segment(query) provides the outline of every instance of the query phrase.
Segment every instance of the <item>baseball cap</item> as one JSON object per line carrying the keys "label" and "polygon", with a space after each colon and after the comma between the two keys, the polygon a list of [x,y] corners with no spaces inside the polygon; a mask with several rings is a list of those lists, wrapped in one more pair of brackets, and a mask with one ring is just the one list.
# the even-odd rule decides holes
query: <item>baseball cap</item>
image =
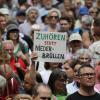
{"label": "baseball cap", "polygon": [[19,10],[18,12],[17,10],[16,16],[26,16],[26,14],[24,10]]}
{"label": "baseball cap", "polygon": [[88,15],[89,13],[89,11],[87,7],[81,6],[83,7],[80,7],[79,11],[79,15]]}
{"label": "baseball cap", "polygon": [[80,34],[78,33],[75,33],[71,34],[69,38],[69,42],[71,42],[75,40],[82,41],[82,38]]}

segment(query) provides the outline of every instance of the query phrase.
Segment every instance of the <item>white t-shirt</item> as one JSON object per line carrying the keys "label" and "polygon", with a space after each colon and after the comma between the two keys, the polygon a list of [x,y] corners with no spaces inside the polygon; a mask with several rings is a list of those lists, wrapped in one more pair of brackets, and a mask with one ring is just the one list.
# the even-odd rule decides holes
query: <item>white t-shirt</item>
{"label": "white t-shirt", "polygon": [[47,84],[51,73],[53,71],[49,70],[44,70],[40,72],[39,72],[42,78],[43,82],[43,83]]}

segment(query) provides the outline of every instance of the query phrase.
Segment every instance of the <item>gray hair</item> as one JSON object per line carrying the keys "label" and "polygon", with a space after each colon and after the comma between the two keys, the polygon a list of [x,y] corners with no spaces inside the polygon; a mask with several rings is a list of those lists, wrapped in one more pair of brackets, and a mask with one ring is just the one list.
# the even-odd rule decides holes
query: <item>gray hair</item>
{"label": "gray hair", "polygon": [[92,24],[93,20],[92,16],[88,15],[84,15],[84,17],[83,15],[81,21],[85,23],[93,25]]}
{"label": "gray hair", "polygon": [[37,96],[39,93],[39,91],[38,91],[40,87],[43,87],[51,91],[52,94],[52,92],[50,88],[47,84],[43,83],[40,83],[36,85],[35,86],[33,89],[33,96]]}
{"label": "gray hair", "polygon": [[3,46],[3,47],[7,44],[12,44],[14,47],[14,44],[12,40],[7,40],[2,42]]}
{"label": "gray hair", "polygon": [[91,60],[93,56],[93,55],[91,51],[88,49],[83,48],[78,50],[77,50],[75,54],[75,59],[79,59],[82,54],[84,54],[88,55]]}
{"label": "gray hair", "polygon": [[32,10],[36,11],[39,16],[39,12],[37,8],[32,6],[33,7],[29,7],[26,11],[26,12],[27,17]]}

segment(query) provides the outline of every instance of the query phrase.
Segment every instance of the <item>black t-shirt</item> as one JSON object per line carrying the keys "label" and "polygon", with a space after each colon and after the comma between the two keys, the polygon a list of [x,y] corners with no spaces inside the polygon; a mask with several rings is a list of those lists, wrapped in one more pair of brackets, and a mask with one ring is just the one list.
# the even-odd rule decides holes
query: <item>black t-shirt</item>
{"label": "black t-shirt", "polygon": [[66,100],[100,100],[100,94],[96,93],[94,95],[90,96],[84,96],[80,94],[77,92],[76,92],[72,94],[67,97]]}

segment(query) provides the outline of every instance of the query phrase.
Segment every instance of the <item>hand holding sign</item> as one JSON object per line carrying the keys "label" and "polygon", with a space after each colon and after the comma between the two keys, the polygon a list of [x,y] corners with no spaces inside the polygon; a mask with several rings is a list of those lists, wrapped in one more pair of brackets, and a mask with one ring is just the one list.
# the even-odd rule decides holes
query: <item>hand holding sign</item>
{"label": "hand holding sign", "polygon": [[36,60],[38,57],[37,53],[33,52],[32,53],[30,56],[30,57],[32,60]]}

